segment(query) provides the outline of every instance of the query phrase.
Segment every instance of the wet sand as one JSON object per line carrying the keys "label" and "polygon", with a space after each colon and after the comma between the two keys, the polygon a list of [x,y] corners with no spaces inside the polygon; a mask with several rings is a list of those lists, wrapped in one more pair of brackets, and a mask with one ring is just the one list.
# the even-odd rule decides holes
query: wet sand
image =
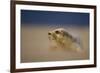
{"label": "wet sand", "polygon": [[75,35],[76,36],[80,37],[82,45],[82,51],[80,52],[67,51],[66,49],[66,51],[58,48],[59,49],[50,48],[50,43],[48,37],[48,31],[55,29],[56,27],[32,27],[34,26],[30,27],[32,26],[25,27],[27,26],[22,26],[21,29],[21,62],[40,62],[55,61],[60,61],[75,60],[82,60],[89,59],[89,33],[88,28],[73,28],[63,27],[66,29],[71,33]]}

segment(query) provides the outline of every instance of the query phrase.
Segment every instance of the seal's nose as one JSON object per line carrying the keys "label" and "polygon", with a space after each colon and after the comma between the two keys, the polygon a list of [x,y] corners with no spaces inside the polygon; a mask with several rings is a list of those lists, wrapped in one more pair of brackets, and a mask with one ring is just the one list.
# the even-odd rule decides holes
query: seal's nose
{"label": "seal's nose", "polygon": [[48,32],[48,35],[51,35],[51,32]]}

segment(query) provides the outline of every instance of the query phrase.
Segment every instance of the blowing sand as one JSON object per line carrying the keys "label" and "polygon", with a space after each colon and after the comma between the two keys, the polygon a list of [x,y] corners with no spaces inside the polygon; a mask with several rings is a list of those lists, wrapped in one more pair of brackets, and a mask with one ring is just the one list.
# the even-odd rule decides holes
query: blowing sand
{"label": "blowing sand", "polygon": [[52,48],[50,47],[50,43],[48,37],[48,31],[53,30],[51,29],[55,29],[56,28],[44,27],[30,27],[22,26],[21,29],[21,62],[39,62],[54,61],[60,61],[75,60],[82,60],[89,59],[89,32],[87,28],[66,28],[68,27],[64,28],[68,30],[68,31],[76,36],[80,37],[82,45],[82,51],[80,52],[67,51],[66,49],[66,51],[59,48]]}

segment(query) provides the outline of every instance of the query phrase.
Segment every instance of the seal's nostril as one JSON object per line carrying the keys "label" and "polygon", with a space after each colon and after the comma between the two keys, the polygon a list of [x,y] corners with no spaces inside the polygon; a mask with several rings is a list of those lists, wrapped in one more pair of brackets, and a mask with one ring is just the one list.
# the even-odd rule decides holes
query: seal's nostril
{"label": "seal's nostril", "polygon": [[48,31],[48,35],[51,35],[50,31],[49,33]]}

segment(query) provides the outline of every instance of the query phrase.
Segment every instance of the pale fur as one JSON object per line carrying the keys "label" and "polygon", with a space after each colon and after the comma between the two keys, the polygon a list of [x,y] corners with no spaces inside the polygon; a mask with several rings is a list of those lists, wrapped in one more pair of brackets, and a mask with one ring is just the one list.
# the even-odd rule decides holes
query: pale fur
{"label": "pale fur", "polygon": [[55,47],[67,50],[72,51],[81,51],[81,47],[80,44],[77,43],[76,38],[75,38],[63,28],[57,28],[59,29],[54,29],[54,30],[47,32],[50,34],[48,34],[50,42],[53,47]]}

